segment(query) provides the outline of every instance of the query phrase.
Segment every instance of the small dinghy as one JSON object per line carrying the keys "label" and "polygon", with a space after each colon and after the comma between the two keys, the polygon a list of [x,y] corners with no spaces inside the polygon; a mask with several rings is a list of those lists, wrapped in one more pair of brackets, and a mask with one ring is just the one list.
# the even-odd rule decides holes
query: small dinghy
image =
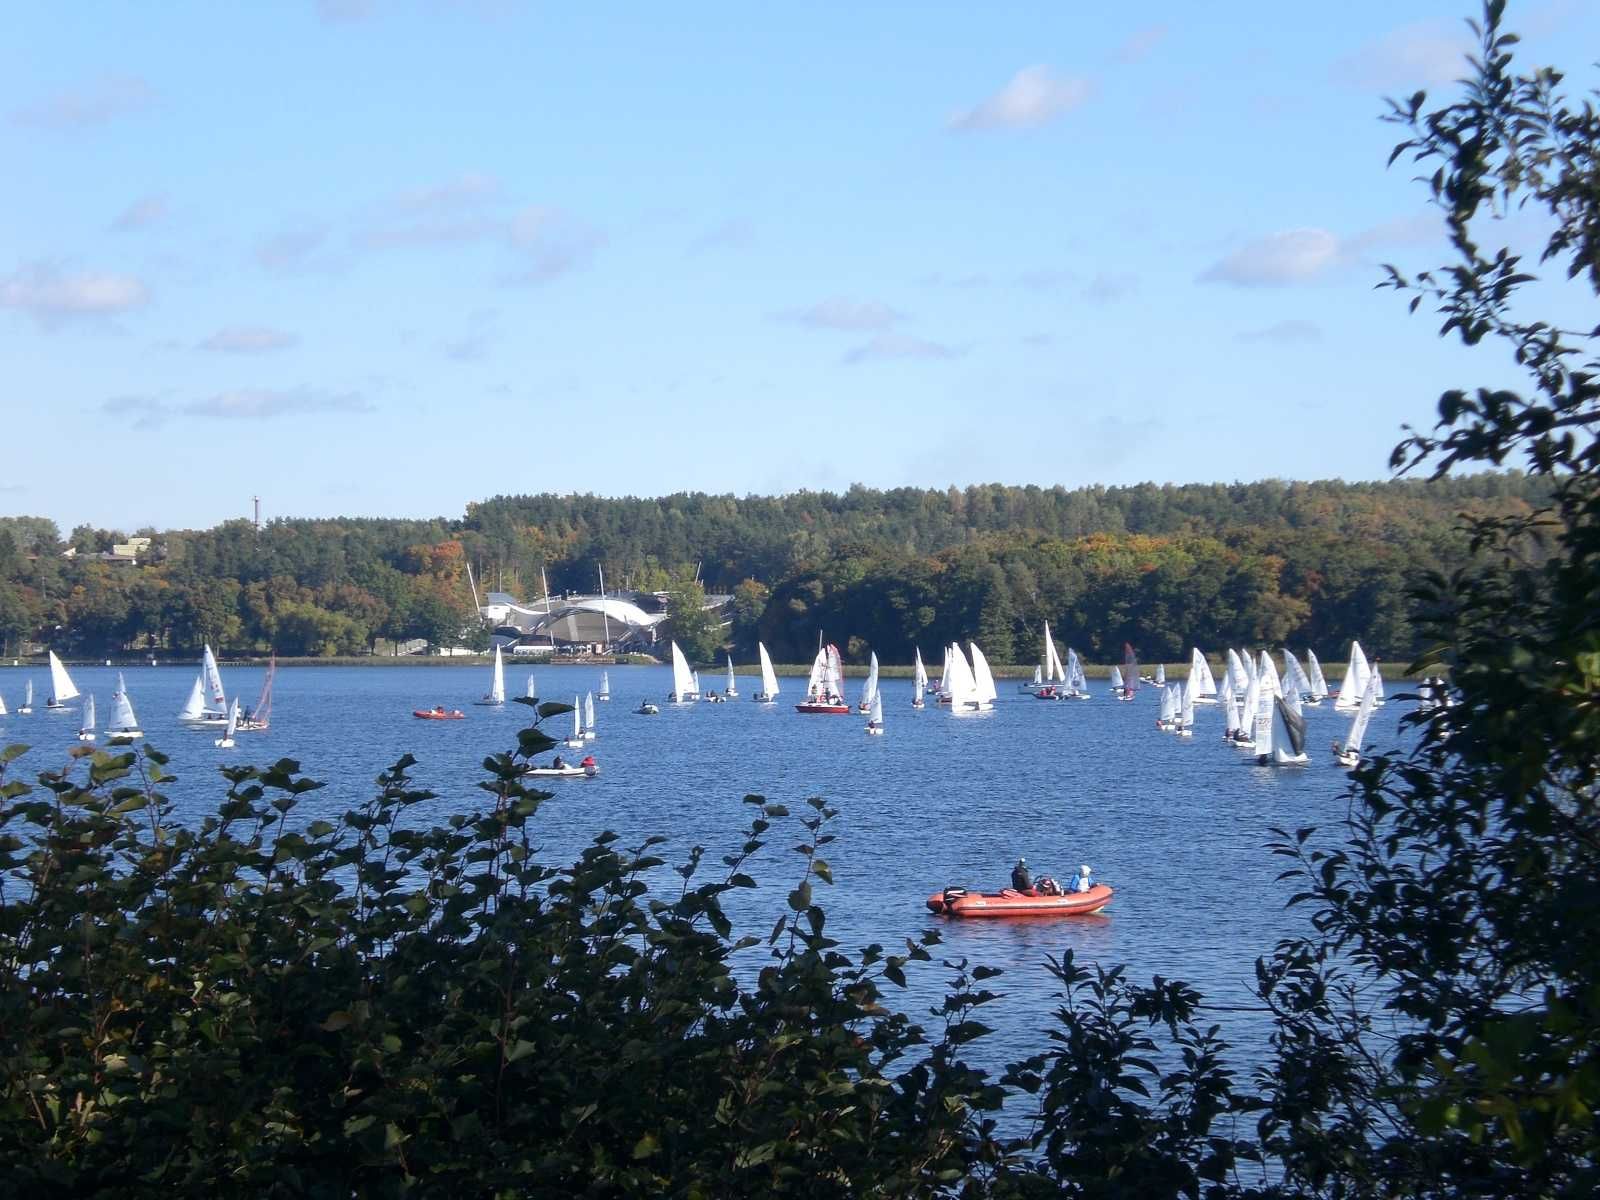
{"label": "small dinghy", "polygon": [[413,716],[419,719],[434,720],[461,720],[465,718],[465,714],[460,710],[447,710],[441,706],[436,706],[432,709],[413,710]]}
{"label": "small dinghy", "polygon": [[660,710],[658,706],[653,703],[645,700],[637,709],[633,710],[637,715],[658,715]]}
{"label": "small dinghy", "polygon": [[598,775],[600,769],[592,756],[587,756],[578,764],[566,763],[558,757],[552,764],[532,766],[522,772],[523,778],[570,778],[579,777],[592,778]]}
{"label": "small dinghy", "polygon": [[1069,891],[1057,894],[1039,894],[1006,888],[996,893],[975,892],[962,887],[948,887],[927,897],[926,904],[930,912],[955,917],[980,918],[984,917],[1085,915],[1099,912],[1109,904],[1113,896],[1113,890],[1105,884],[1095,884],[1084,892]]}

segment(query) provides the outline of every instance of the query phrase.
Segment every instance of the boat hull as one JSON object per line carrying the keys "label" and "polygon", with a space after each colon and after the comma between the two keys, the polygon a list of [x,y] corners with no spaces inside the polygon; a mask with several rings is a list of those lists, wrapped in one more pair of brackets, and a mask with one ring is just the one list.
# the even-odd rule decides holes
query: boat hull
{"label": "boat hull", "polygon": [[799,713],[817,715],[848,715],[852,712],[848,704],[803,703],[795,705],[795,710]]}
{"label": "boat hull", "polygon": [[442,711],[422,710],[413,710],[413,716],[418,719],[429,720],[465,720],[465,714],[459,710]]}
{"label": "boat hull", "polygon": [[997,893],[970,892],[960,888],[949,888],[926,897],[926,905],[931,912],[954,917],[973,918],[995,918],[1015,916],[1054,916],[1087,915],[1100,912],[1112,901],[1113,890],[1105,884],[1096,884],[1086,892],[1070,892],[1059,895],[1034,895],[1007,888]]}

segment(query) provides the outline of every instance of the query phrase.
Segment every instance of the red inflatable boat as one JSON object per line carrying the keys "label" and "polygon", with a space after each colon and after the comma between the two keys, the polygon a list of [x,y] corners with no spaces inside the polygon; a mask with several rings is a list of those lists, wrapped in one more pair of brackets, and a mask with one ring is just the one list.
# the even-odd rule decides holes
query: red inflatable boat
{"label": "red inflatable boat", "polygon": [[1113,895],[1112,889],[1103,884],[1095,884],[1086,892],[1070,892],[1046,895],[1006,888],[997,893],[974,892],[962,887],[950,887],[929,896],[925,902],[931,912],[958,917],[988,917],[1096,914],[1109,904]]}
{"label": "red inflatable boat", "polygon": [[413,716],[419,719],[436,720],[460,720],[465,719],[465,714],[460,710],[445,710],[441,705],[429,710],[413,710]]}

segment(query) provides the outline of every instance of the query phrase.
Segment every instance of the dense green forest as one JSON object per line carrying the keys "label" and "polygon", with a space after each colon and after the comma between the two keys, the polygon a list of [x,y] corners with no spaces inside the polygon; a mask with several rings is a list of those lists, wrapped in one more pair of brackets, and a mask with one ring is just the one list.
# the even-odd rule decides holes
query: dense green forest
{"label": "dense green forest", "polygon": [[1426,571],[1456,569],[1470,558],[1460,517],[1521,517],[1548,498],[1548,485],[1518,472],[1433,480],[1065,488],[986,485],[944,491],[907,488],[740,498],[689,493],[655,499],[554,496],[499,497],[469,506],[462,520],[276,520],[259,529],[241,519],[204,531],[139,531],[154,543],[137,566],[103,558],[126,534],[79,526],[64,540],[48,518],[0,517],[0,638],[11,651],[31,640],[83,655],[192,650],[205,640],[236,653],[349,654],[368,652],[377,641],[481,642],[467,577],[523,595],[596,588],[602,568],[610,585],[673,593],[683,608],[704,589],[735,595],[731,629],[683,619],[677,631],[693,656],[708,659],[727,640],[742,657],[760,636],[780,661],[806,661],[823,630],[857,662],[874,650],[887,662],[909,662],[913,648],[975,636],[996,662],[1031,660],[1044,620],[1092,659],[1113,659],[1128,641],[1148,660],[1184,658],[1189,646],[1304,644],[1334,655],[1356,636],[1382,657],[1401,657],[1416,649],[1409,586]]}

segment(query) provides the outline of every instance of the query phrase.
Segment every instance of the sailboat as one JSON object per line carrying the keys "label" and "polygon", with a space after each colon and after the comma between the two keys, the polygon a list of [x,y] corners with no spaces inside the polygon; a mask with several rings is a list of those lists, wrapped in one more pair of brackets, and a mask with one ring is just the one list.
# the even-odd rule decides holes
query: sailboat
{"label": "sailboat", "polygon": [[878,693],[879,664],[875,651],[870,652],[868,676],[865,681],[858,706],[858,713],[870,713],[874,699]]}
{"label": "sailboat", "polygon": [[924,695],[927,689],[927,676],[926,669],[920,654],[920,648],[916,647],[914,651],[914,694],[912,704],[913,708],[920,709],[925,707]]}
{"label": "sailboat", "polygon": [[187,699],[177,715],[179,721],[188,724],[202,724],[206,720],[205,703],[205,686],[203,672],[196,675]]}
{"label": "sailboat", "polygon": [[504,706],[506,699],[503,662],[500,645],[496,644],[494,652],[494,664],[490,691],[474,703],[481,706]]}
{"label": "sailboat", "polygon": [[597,736],[595,720],[595,698],[592,692],[585,695],[584,710],[583,740],[587,741],[594,740]]}
{"label": "sailboat", "polygon": [[732,699],[738,697],[739,693],[737,689],[734,668],[730,655],[727,655],[727,681],[724,693],[726,697]]}
{"label": "sailboat", "polygon": [[1369,681],[1375,694],[1375,705],[1380,706],[1385,705],[1385,694],[1384,683],[1380,670],[1376,667],[1372,667]]}
{"label": "sailboat", "polygon": [[758,653],[762,682],[760,691],[751,698],[756,702],[766,704],[775,704],[779,694],[779,685],[767,650],[763,643],[758,642]]}
{"label": "sailboat", "polygon": [[1195,676],[1191,675],[1182,687],[1178,717],[1175,730],[1180,737],[1192,737],[1194,724],[1194,704],[1198,693],[1199,681]]}
{"label": "sailboat", "polygon": [[1048,621],[1044,623],[1043,662],[1036,668],[1033,686],[1022,688],[1041,699],[1064,699],[1066,694],[1067,673],[1051,636]]}
{"label": "sailboat", "polygon": [[1274,699],[1276,722],[1271,752],[1272,766],[1302,765],[1310,761],[1306,749],[1306,725],[1302,714],[1299,692],[1292,686],[1287,689],[1285,694]]}
{"label": "sailboat", "polygon": [[1333,747],[1336,763],[1347,769],[1356,767],[1360,761],[1362,748],[1369,721],[1377,702],[1375,680],[1370,680],[1343,744],[1335,741]]}
{"label": "sailboat", "polygon": [[6,708],[4,701],[3,696],[0,696],[0,716],[8,715],[8,711]]}
{"label": "sailboat", "polygon": [[1117,698],[1122,698],[1124,688],[1122,674],[1120,668],[1114,665],[1110,669],[1109,681],[1111,694]]}
{"label": "sailboat", "polygon": [[573,722],[571,734],[564,744],[570,748],[582,748],[586,742],[582,723],[583,707],[579,697],[575,695],[574,700],[572,718]]}
{"label": "sailboat", "polygon": [[260,694],[255,706],[244,710],[237,723],[237,729],[251,731],[266,731],[270,725],[276,667],[276,659],[274,653],[270,658]]}
{"label": "sailboat", "polygon": [[669,702],[676,704],[686,704],[695,702],[698,698],[698,693],[693,675],[685,657],[674,640],[670,645],[673,674],[673,687],[668,697]]}
{"label": "sailboat", "polygon": [[849,714],[850,707],[843,697],[842,666],[837,647],[830,643],[820,648],[812,666],[805,699],[795,706],[797,712],[807,714]]}
{"label": "sailboat", "polygon": [[83,706],[83,718],[77,736],[81,742],[92,742],[96,740],[95,726],[96,722],[96,713],[94,699],[92,694],[85,698],[85,702]]}
{"label": "sailboat", "polygon": [[33,681],[30,679],[25,682],[25,691],[23,703],[17,710],[19,715],[31,715],[33,711]]}
{"label": "sailboat", "polygon": [[[1238,715],[1233,740],[1235,747],[1241,749],[1253,749],[1260,732],[1259,712],[1261,699],[1261,680],[1252,677],[1248,682],[1239,700]],[[1270,719],[1267,724],[1268,735],[1270,739]]]}
{"label": "sailboat", "polygon": [[1252,683],[1255,707],[1252,713],[1247,695],[1246,718],[1251,724],[1251,744],[1256,753],[1256,762],[1263,765],[1271,760],[1274,736],[1275,697],[1264,681],[1258,678]]}
{"label": "sailboat", "polygon": [[[608,673],[603,670],[598,694],[596,698],[600,703],[609,702],[611,698]],[[532,677],[530,672],[530,688]]]}
{"label": "sailboat", "polygon": [[866,732],[870,735],[876,735],[881,736],[884,732],[884,719],[881,693],[875,692],[873,698],[869,719],[866,725]]}
{"label": "sailboat", "polygon": [[1352,641],[1351,651],[1345,674],[1334,706],[1337,711],[1353,711],[1358,708],[1364,695],[1370,674],[1370,669],[1365,655],[1358,641]]}
{"label": "sailboat", "polygon": [[1046,686],[1044,668],[1041,664],[1035,664],[1031,680],[1018,685],[1018,690],[1024,693],[1036,694]]}
{"label": "sailboat", "polygon": [[1286,689],[1292,688],[1299,693],[1302,699],[1312,690],[1311,679],[1291,651],[1286,647],[1282,650],[1284,666],[1283,677]]}
{"label": "sailboat", "polygon": [[206,701],[200,719],[206,723],[223,724],[228,719],[229,711],[217,661],[208,643],[203,646],[201,670]]}
{"label": "sailboat", "polygon": [[238,726],[239,712],[239,703],[236,697],[230,706],[223,736],[214,742],[216,747],[230,749],[235,746],[235,734]]}
{"label": "sailboat", "polygon": [[976,687],[977,708],[981,710],[991,709],[997,699],[997,688],[991,669],[986,658],[974,642],[969,641],[968,648],[971,656],[972,670]]}
{"label": "sailboat", "polygon": [[117,681],[117,689],[113,696],[114,704],[114,712],[107,728],[107,741],[111,744],[129,744],[143,736],[127,693],[123,675],[119,671]]}
{"label": "sailboat", "polygon": [[1209,663],[1197,646],[1192,651],[1190,670],[1190,677],[1196,681],[1190,703],[1201,704],[1218,704],[1218,688]]}
{"label": "sailboat", "polygon": [[1066,679],[1064,696],[1070,699],[1089,700],[1090,695],[1082,662],[1075,649],[1069,647],[1065,671]]}
{"label": "sailboat", "polygon": [[1179,702],[1176,692],[1176,688],[1163,686],[1161,690],[1159,711],[1156,722],[1157,728],[1166,731],[1173,731],[1177,726]]}
{"label": "sailboat", "polygon": [[52,684],[52,695],[47,698],[46,711],[66,711],[65,701],[75,698],[80,694],[57,655],[53,650],[47,652]]}
{"label": "sailboat", "polygon": [[1308,648],[1307,653],[1307,672],[1310,683],[1307,693],[1302,702],[1307,706],[1318,706],[1328,694],[1328,687],[1319,662],[1314,651]]}
{"label": "sailboat", "polygon": [[538,694],[536,689],[535,676],[534,672],[529,671],[525,686],[524,697],[530,699],[537,699]]}
{"label": "sailboat", "polygon": [[1137,659],[1131,643],[1124,643],[1124,658],[1121,675],[1123,683],[1122,692],[1119,698],[1123,700],[1132,700],[1136,693],[1140,682]]}

